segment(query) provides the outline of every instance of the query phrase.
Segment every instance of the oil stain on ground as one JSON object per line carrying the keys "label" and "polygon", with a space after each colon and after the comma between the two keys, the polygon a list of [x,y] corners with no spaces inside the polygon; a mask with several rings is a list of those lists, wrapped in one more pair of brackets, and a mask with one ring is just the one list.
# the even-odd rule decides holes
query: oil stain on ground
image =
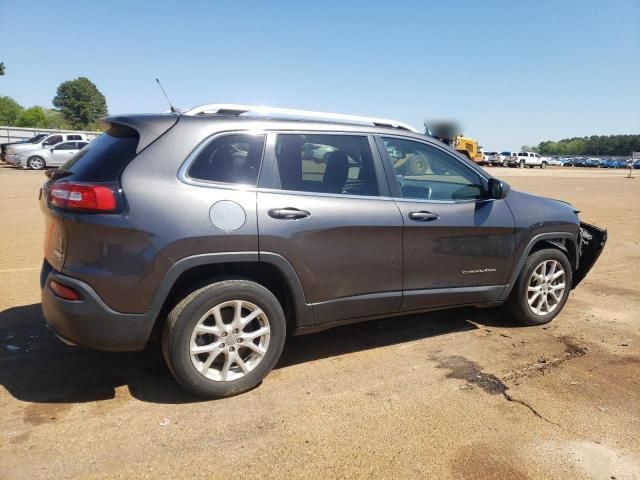
{"label": "oil stain on ground", "polygon": [[71,404],[57,403],[53,403],[49,404],[45,403],[32,403],[25,407],[23,421],[28,424],[35,426],[56,421],[62,417],[72,406]]}
{"label": "oil stain on ground", "polygon": [[466,381],[470,385],[475,386],[492,395],[502,395],[507,401],[517,403],[525,407],[538,418],[548,423],[558,426],[560,425],[545,418],[531,406],[524,401],[514,398],[508,391],[508,387],[496,376],[490,373],[483,372],[479,364],[464,357],[460,356],[446,356],[448,357],[437,358],[438,368],[448,369],[447,377]]}
{"label": "oil stain on ground", "polygon": [[438,359],[438,367],[450,370],[446,377],[463,380],[470,384],[478,387],[490,394],[504,394],[508,388],[499,378],[492,374],[483,372],[481,368],[477,363],[460,356],[451,356]]}

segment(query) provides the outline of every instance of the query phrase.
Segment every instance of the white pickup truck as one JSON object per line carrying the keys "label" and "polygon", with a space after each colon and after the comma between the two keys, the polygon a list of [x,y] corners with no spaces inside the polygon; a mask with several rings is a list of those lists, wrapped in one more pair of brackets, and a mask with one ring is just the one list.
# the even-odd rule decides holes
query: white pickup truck
{"label": "white pickup truck", "polygon": [[543,169],[546,168],[549,163],[549,161],[547,157],[540,156],[538,153],[532,152],[514,152],[507,160],[507,164],[510,166],[523,168],[527,165],[530,169],[538,166]]}

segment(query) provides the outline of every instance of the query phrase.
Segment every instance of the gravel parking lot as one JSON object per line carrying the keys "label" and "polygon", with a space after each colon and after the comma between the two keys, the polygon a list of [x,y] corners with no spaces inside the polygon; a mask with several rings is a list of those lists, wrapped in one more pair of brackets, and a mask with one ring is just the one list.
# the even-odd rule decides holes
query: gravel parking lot
{"label": "gravel parking lot", "polygon": [[582,210],[582,219],[609,229],[609,240],[602,257],[582,285],[573,293],[563,313],[550,326],[522,328],[512,324],[498,312],[466,309],[373,321],[289,340],[279,365],[258,388],[243,395],[219,401],[201,401],[182,392],[165,367],[156,345],[138,353],[111,354],[87,351],[61,344],[45,327],[40,310],[38,281],[44,231],[36,197],[44,174],[0,166],[0,478],[227,478],[350,477],[425,478],[640,478],[640,178],[625,179],[626,171],[566,168],[489,170],[519,189],[568,201]]}

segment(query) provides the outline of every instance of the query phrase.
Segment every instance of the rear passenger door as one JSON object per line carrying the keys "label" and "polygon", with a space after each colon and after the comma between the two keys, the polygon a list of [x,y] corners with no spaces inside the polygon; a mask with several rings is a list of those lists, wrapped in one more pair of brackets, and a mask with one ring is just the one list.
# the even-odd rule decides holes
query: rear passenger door
{"label": "rear passenger door", "polygon": [[402,291],[402,218],[389,193],[379,157],[370,137],[362,134],[304,133],[270,133],[258,191],[258,222],[260,255],[279,255],[292,265],[302,284],[306,303],[313,305],[314,324],[344,319],[397,312],[400,306]]}

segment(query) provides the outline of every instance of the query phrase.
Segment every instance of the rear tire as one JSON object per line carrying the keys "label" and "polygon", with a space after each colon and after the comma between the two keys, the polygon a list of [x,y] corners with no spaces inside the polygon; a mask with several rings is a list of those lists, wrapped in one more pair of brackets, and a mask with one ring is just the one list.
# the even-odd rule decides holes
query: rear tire
{"label": "rear tire", "polygon": [[27,167],[34,170],[39,170],[44,169],[46,165],[45,160],[41,157],[37,156],[33,156],[28,158],[27,163]]}
{"label": "rear tire", "polygon": [[525,166],[525,162],[524,160],[520,160],[519,164],[519,168],[524,168]]}
{"label": "rear tire", "polygon": [[504,306],[507,312],[516,320],[525,325],[533,326],[547,324],[561,312],[568,298],[572,283],[572,269],[567,257],[561,250],[551,248],[537,251],[529,255]]}
{"label": "rear tire", "polygon": [[162,344],[165,361],[176,379],[184,388],[197,395],[209,398],[221,398],[239,394],[257,386],[274,367],[281,354],[286,336],[286,323],[282,307],[274,295],[262,285],[246,280],[225,280],[195,290],[175,306],[169,314],[162,334]]}

